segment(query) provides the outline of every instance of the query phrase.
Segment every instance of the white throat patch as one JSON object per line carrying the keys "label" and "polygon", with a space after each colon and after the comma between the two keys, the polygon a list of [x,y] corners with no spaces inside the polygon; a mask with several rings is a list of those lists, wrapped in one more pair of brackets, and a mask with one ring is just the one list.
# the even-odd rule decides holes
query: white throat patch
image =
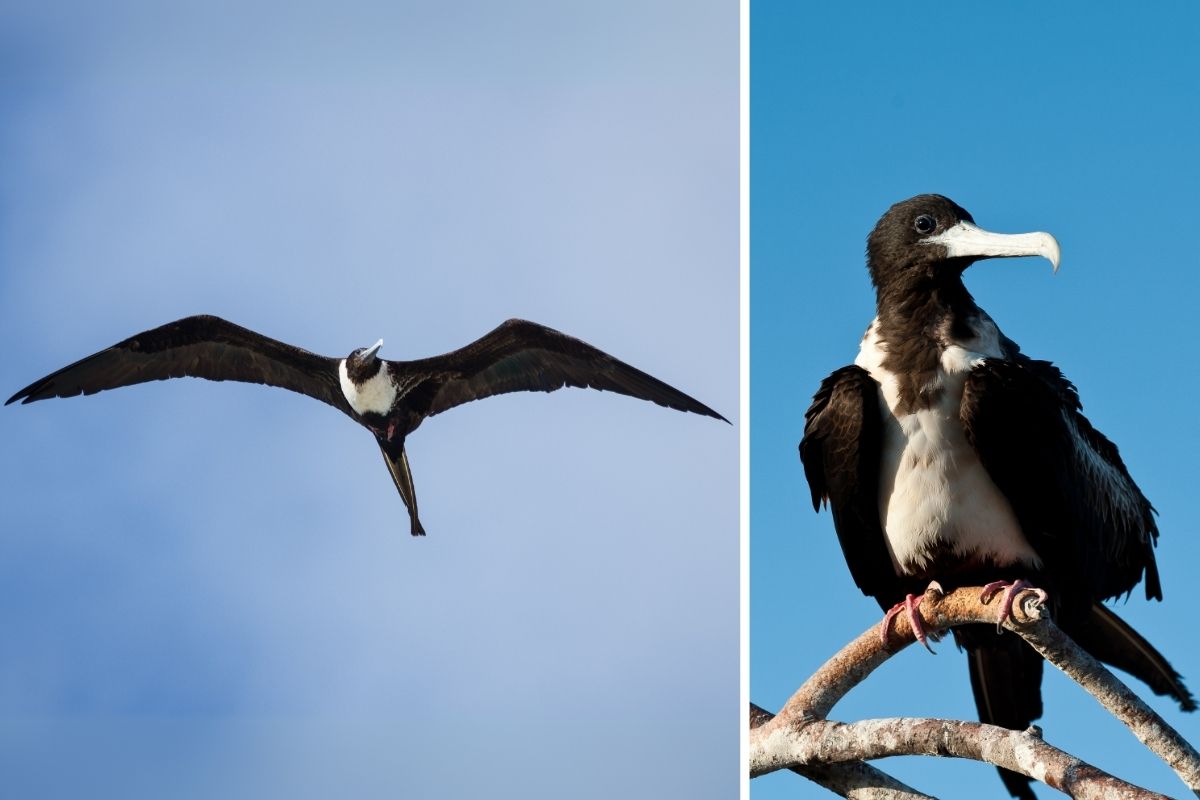
{"label": "white throat patch", "polygon": [[340,386],[343,394],[353,410],[359,414],[372,413],[386,415],[391,409],[397,394],[397,388],[391,380],[386,363],[382,364],[378,372],[360,386],[356,386],[349,377],[345,359],[341,359],[338,370]]}

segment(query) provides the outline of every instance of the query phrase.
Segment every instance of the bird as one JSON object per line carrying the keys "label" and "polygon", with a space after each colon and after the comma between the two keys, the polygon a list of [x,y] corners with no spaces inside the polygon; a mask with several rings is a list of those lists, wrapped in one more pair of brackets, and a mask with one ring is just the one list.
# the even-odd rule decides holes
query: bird
{"label": "bird", "polygon": [[[866,331],[853,364],[837,369],[821,383],[806,414],[800,456],[815,511],[828,506],[850,572],[857,586],[887,611],[882,632],[893,614],[906,611],[925,642],[915,608],[922,590],[985,586],[984,599],[1004,590],[1001,619],[1008,613],[1015,589],[1036,585],[1059,626],[1091,654],[1144,680],[1155,693],[1172,697],[1185,712],[1197,707],[1183,680],[1162,654],[1102,602],[1129,594],[1140,581],[1148,599],[1163,599],[1154,550],[1159,533],[1153,507],[1133,480],[1115,445],[1084,417],[1077,390],[1051,362],[1029,358],[976,303],[962,281],[963,272],[978,259],[1042,256],[1058,271],[1061,248],[1049,233],[995,234],[976,226],[970,213],[945,196],[926,193],[892,205],[868,236],[866,255],[878,311]],[[955,642],[967,653],[971,685],[980,721],[1020,731],[1041,716],[1042,657],[1018,636],[987,624],[955,628]],[[1012,797],[1034,799],[1028,777],[1001,769],[1001,778]]]}
{"label": "bird", "polygon": [[383,341],[356,349],[343,359],[318,355],[211,315],[195,315],[141,332],[39,379],[10,397],[4,405],[77,396],[167,378],[192,377],[263,384],[292,390],[329,404],[369,430],[376,440],[391,477],[409,513],[411,535],[425,536],[404,441],[425,419],[471,401],[516,391],[554,391],[566,386],[610,391],[728,422],[725,417],[686,394],[580,340],[534,322],[511,318],[471,344],[443,355],[411,361],[390,361],[378,357]]}

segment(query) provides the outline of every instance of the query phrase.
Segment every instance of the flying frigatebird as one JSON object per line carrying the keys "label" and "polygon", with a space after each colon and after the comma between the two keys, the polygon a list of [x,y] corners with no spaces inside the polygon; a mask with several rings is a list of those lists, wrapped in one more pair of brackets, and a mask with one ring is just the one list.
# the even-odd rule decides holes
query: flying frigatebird
{"label": "flying frigatebird", "polygon": [[[940,195],[921,195],[891,206],[867,239],[868,268],[877,294],[877,314],[863,337],[855,364],[837,370],[822,383],[808,411],[800,453],[815,509],[827,503],[850,571],[859,588],[886,609],[882,636],[892,615],[906,611],[921,641],[925,638],[915,610],[922,589],[933,580],[943,587],[986,585],[987,597],[1004,589],[1001,618],[1008,613],[1015,589],[1035,583],[1047,594],[1056,623],[1094,656],[1131,673],[1190,712],[1197,707],[1179,675],[1156,649],[1100,602],[1128,593],[1141,581],[1150,600],[1163,597],[1153,549],[1159,536],[1152,507],[1131,477],[1115,446],[1084,417],[1075,387],[1051,363],[1027,358],[974,301],[962,282],[962,272],[979,258],[1043,256],[1058,270],[1059,244],[1047,233],[1003,235],[979,229],[965,210]],[[1020,730],[1041,716],[1042,658],[1018,636],[985,625],[957,628],[955,638],[968,654],[970,680],[981,721]],[[1012,796],[1033,800],[1028,778],[1001,769],[1001,776]]]}
{"label": "flying frigatebird", "polygon": [[21,400],[23,404],[53,397],[70,397],[156,380],[185,376],[266,384],[302,393],[335,407],[373,432],[394,482],[409,512],[412,536],[424,535],[404,441],[426,418],[471,401],[514,391],[552,391],[567,386],[611,391],[726,421],[724,417],[686,394],[580,340],[530,321],[511,319],[469,345],[444,355],[412,361],[389,361],[377,357],[383,342],[355,350],[344,359],[324,357],[267,337],[214,316],[198,314],[138,334],[44,377],[16,393],[5,405]]}

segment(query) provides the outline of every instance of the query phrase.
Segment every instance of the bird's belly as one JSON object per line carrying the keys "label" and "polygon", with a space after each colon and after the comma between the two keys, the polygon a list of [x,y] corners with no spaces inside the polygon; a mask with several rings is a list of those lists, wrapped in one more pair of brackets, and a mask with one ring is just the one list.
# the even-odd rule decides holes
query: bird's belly
{"label": "bird's belly", "polygon": [[1038,567],[1041,562],[1023,534],[1009,502],[992,481],[966,438],[956,413],[950,414],[946,404],[957,410],[957,402],[945,403],[898,418],[886,414],[880,490],[880,512],[891,557],[898,574],[934,578],[932,568],[945,569],[948,561],[956,567],[1027,565]]}

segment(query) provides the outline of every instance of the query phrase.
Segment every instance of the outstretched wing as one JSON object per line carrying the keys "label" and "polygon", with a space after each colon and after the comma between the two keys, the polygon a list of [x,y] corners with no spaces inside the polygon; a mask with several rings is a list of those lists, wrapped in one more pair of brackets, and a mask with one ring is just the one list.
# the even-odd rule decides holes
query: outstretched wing
{"label": "outstretched wing", "polygon": [[265,384],[295,391],[325,402],[354,416],[339,387],[336,359],[324,357],[266,337],[214,316],[200,315],[182,319],[138,334],[55,372],[19,391],[7,401],[6,405],[20,400],[24,403],[55,397],[71,397],[151,381],[182,377],[196,377],[219,381],[226,380]]}
{"label": "outstretched wing", "polygon": [[824,501],[832,511],[836,531],[848,566],[856,583],[864,594],[876,597],[884,608],[902,594],[887,546],[879,511],[879,477],[882,429],[878,384],[859,366],[847,366],[836,371],[823,381],[805,416],[806,423],[800,454],[816,511]]}
{"label": "outstretched wing", "polygon": [[960,415],[969,442],[975,447],[987,472],[1012,505],[1024,533],[1043,559],[1087,588],[1093,601],[1130,592],[1144,576],[1147,598],[1162,599],[1153,549],[1158,533],[1152,506],[1131,478],[1115,446],[1084,418],[1075,388],[1051,363],[1021,357],[1014,361],[989,359],[973,369],[965,383]]}
{"label": "outstretched wing", "polygon": [[442,356],[407,362],[389,362],[394,375],[411,386],[405,397],[410,406],[424,415],[434,415],[461,404],[499,394],[520,391],[553,391],[566,386],[613,391],[675,409],[725,420],[721,415],[684,393],[582,341],[532,322],[512,318],[472,344]]}

